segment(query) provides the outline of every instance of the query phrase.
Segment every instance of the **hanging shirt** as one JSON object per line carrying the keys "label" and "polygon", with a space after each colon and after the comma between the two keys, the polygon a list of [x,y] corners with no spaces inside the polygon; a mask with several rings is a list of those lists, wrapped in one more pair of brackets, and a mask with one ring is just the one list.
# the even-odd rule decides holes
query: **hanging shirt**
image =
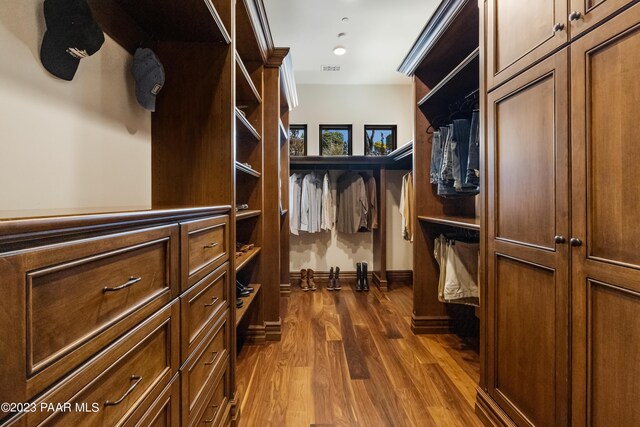
{"label": "hanging shirt", "polygon": [[399,207],[402,218],[402,234],[405,240],[413,241],[413,221],[414,213],[413,184],[412,173],[410,172],[403,177],[400,205]]}
{"label": "hanging shirt", "polygon": [[331,184],[329,172],[326,172],[323,179],[322,196],[322,209],[321,230],[331,230],[334,228],[335,220],[335,212],[333,203],[333,199],[331,189]]}
{"label": "hanging shirt", "polygon": [[301,194],[303,175],[298,173],[293,173],[289,179],[289,204],[290,226],[290,230],[293,235],[299,235],[301,214],[300,208],[301,204]]}
{"label": "hanging shirt", "polygon": [[336,225],[339,232],[348,233],[357,233],[363,225],[366,227],[367,219],[366,221],[368,203],[365,184],[363,178],[355,172],[349,171],[340,176],[338,180],[338,200]]}
{"label": "hanging shirt", "polygon": [[316,233],[321,231],[322,212],[322,190],[323,180],[322,175],[316,172],[312,172],[304,177],[302,184],[300,210],[300,230],[312,233]]}
{"label": "hanging shirt", "polygon": [[367,227],[369,230],[378,229],[378,210],[377,189],[377,185],[375,180],[373,176],[370,176],[366,181],[366,187],[368,203],[367,220]]}

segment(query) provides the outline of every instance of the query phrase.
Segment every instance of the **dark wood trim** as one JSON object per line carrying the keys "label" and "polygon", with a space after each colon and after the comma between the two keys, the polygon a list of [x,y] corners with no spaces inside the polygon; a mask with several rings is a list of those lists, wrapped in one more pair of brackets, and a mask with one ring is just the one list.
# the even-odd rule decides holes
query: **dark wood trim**
{"label": "dark wood trim", "polygon": [[379,275],[377,272],[373,272],[371,281],[379,290],[383,292],[387,292],[389,289],[389,285],[388,280],[383,280]]}
{"label": "dark wood trim", "polygon": [[413,281],[413,270],[388,270],[387,273],[387,281],[391,287],[397,284],[405,284],[412,285]]}
{"label": "dark wood trim", "polygon": [[[307,158],[306,154],[308,153],[308,125],[306,124],[290,124],[289,127],[289,131],[286,136],[287,137],[289,141],[289,145],[291,146],[291,138],[289,134],[292,130],[297,130],[295,129],[303,130],[304,132],[304,154],[301,156],[297,156],[289,157],[294,158]],[[318,156],[316,157],[320,157],[322,156]]]}
{"label": "dark wood trim", "polygon": [[[397,124],[389,125],[365,124],[364,126],[365,148],[366,152],[367,145],[366,141],[367,137],[367,131],[371,130],[375,132],[377,130],[383,131],[388,130],[392,131],[393,139],[391,145],[391,151],[383,156],[387,156],[393,152],[397,149]],[[374,156],[376,155],[370,154],[364,154],[367,156]],[[378,157],[384,157],[382,156],[377,156]]]}
{"label": "dark wood trim", "polygon": [[283,63],[288,54],[289,54],[290,48],[279,47],[275,47],[270,53],[270,55],[267,59],[266,64],[265,62],[265,67],[270,68],[276,68],[280,67]]}
{"label": "dark wood trim", "polygon": [[423,29],[420,35],[399,67],[398,71],[411,76],[413,75],[424,59],[438,42],[448,27],[457,15],[470,0],[445,0],[439,6]]}
{"label": "dark wood trim", "polygon": [[[353,150],[353,125],[349,124],[320,124],[319,127],[318,140],[320,157],[345,157],[352,156]],[[331,129],[340,130],[347,130],[348,132],[347,148],[348,148],[346,155],[322,155],[322,134],[323,130],[333,130]]]}
{"label": "dark wood trim", "polygon": [[456,320],[448,316],[418,316],[412,313],[411,329],[416,334],[444,334],[451,333],[454,329],[454,324]]}
{"label": "dark wood trim", "polygon": [[180,221],[211,215],[212,216],[227,213],[231,210],[231,206],[220,206],[172,209],[159,209],[125,212],[106,213],[47,217],[37,217],[21,219],[10,219],[0,221],[0,244],[21,243],[36,240],[54,238],[64,235],[67,239],[69,235],[102,232],[116,228],[133,227],[169,222]]}
{"label": "dark wood trim", "polygon": [[250,344],[264,344],[267,340],[265,325],[249,325],[243,335],[245,343]]}
{"label": "dark wood trim", "polygon": [[265,327],[265,335],[266,341],[280,341],[282,336],[282,323],[280,318],[278,321],[264,321]]}
{"label": "dark wood trim", "polygon": [[507,415],[489,395],[486,391],[478,387],[477,390],[475,412],[485,426],[496,427],[516,427],[516,424],[512,422]]}
{"label": "dark wood trim", "polygon": [[280,294],[283,296],[288,296],[291,292],[291,283],[287,283],[285,284],[280,284]]}

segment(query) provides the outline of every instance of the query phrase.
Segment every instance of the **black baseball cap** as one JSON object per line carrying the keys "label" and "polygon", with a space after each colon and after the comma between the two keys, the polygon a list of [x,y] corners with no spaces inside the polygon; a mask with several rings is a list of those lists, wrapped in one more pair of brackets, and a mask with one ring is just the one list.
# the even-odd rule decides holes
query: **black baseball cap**
{"label": "black baseball cap", "polygon": [[43,38],[40,55],[43,66],[53,75],[64,80],[71,81],[75,75],[81,59],[94,54],[100,49],[105,40],[102,30],[94,20],[89,6],[85,0],[44,0],[44,13],[47,29]]}

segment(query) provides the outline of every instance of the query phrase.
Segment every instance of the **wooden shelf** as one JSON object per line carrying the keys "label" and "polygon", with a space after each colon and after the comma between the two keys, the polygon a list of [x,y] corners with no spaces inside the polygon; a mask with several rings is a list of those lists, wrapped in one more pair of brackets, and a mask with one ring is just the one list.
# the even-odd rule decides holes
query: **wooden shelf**
{"label": "wooden shelf", "polygon": [[288,133],[282,121],[280,119],[279,121],[279,125],[281,142],[288,140]]}
{"label": "wooden shelf", "polygon": [[477,48],[459,64],[421,99],[418,104],[425,117],[432,119],[438,116],[451,114],[448,107],[452,102],[460,100],[466,95],[479,87],[479,48]]}
{"label": "wooden shelf", "polygon": [[413,157],[413,143],[410,143],[385,156],[290,156],[290,168],[293,170],[318,169],[371,169],[386,166],[392,169],[397,168],[402,165],[410,165]]}
{"label": "wooden shelf", "polygon": [[418,216],[418,219],[423,222],[434,224],[443,225],[474,230],[480,230],[480,222],[479,218],[474,218],[455,216]]}
{"label": "wooden shelf", "polygon": [[243,210],[236,213],[236,221],[239,221],[251,218],[260,216],[262,211],[258,210]]}
{"label": "wooden shelf", "polygon": [[261,173],[241,163],[236,161],[236,171],[239,171],[257,178],[261,178]]}
{"label": "wooden shelf", "polygon": [[248,263],[253,259],[260,253],[261,249],[260,247],[256,247],[236,258],[236,267],[235,269],[237,273],[247,266]]}
{"label": "wooden shelf", "polygon": [[[97,20],[104,28],[105,32],[109,33],[128,50],[134,49],[132,43],[123,43],[127,38],[125,29],[131,26],[133,20],[138,28],[149,38],[162,41],[191,42],[209,42],[229,44],[231,40],[228,29],[231,23],[231,15],[221,16],[214,4],[216,0],[186,0],[179,2],[168,0],[118,0],[111,2],[99,0],[90,0],[89,3]],[[221,8],[220,11],[227,12]]]}
{"label": "wooden shelf", "polygon": [[236,308],[236,327],[238,326],[248,311],[249,307],[252,305],[261,289],[261,284],[252,284],[248,285],[254,288],[254,290],[249,296],[241,298],[244,303],[241,308]]}
{"label": "wooden shelf", "polygon": [[251,124],[248,120],[240,111],[236,106],[235,110],[237,133],[237,140],[244,141],[250,141],[256,143],[261,142],[261,137],[257,130]]}
{"label": "wooden shelf", "polygon": [[236,86],[237,90],[236,93],[237,105],[258,105],[262,103],[262,98],[242,60],[238,52],[235,52],[236,70]]}

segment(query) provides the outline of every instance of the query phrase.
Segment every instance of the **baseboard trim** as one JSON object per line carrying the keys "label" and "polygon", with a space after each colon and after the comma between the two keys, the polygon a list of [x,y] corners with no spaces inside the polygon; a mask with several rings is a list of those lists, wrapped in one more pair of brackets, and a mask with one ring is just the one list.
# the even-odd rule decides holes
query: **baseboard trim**
{"label": "baseboard trim", "polygon": [[249,325],[244,335],[244,342],[248,344],[264,344],[266,341],[266,332],[265,325]]}
{"label": "baseboard trim", "polygon": [[291,292],[291,283],[287,283],[285,284],[280,284],[280,294],[283,296],[289,296]]}
{"label": "baseboard trim", "polygon": [[484,389],[477,388],[476,404],[475,409],[476,414],[480,419],[484,425],[494,427],[516,427],[516,425],[508,416],[488,394]]}
{"label": "baseboard trim", "polygon": [[448,316],[416,316],[415,313],[412,317],[411,328],[414,334],[444,334],[451,333],[454,328],[455,319]]}
{"label": "baseboard trim", "polygon": [[388,281],[386,280],[382,280],[378,274],[376,273],[378,272],[373,272],[372,277],[372,281],[381,292],[386,292],[389,290]]}
{"label": "baseboard trim", "polygon": [[413,284],[413,270],[389,270],[386,272],[388,284],[391,286],[398,284],[411,285]]}
{"label": "baseboard trim", "polygon": [[[340,279],[341,286],[355,286],[357,278],[357,271],[340,271],[339,279]],[[325,271],[314,271],[314,281],[319,285],[325,288],[329,281],[329,272]],[[301,278],[300,271],[295,272],[290,272],[291,287],[299,288]],[[373,280],[373,272],[368,272],[368,278],[370,284]]]}
{"label": "baseboard trim", "polygon": [[265,321],[265,337],[266,341],[280,341],[282,336],[282,327],[281,320],[279,320],[274,322],[270,321]]}
{"label": "baseboard trim", "polygon": [[230,406],[229,415],[231,420],[231,424],[233,427],[237,426],[237,422],[240,416],[240,406],[238,403],[238,394],[237,390],[235,391],[234,391],[232,399],[230,401]]}

